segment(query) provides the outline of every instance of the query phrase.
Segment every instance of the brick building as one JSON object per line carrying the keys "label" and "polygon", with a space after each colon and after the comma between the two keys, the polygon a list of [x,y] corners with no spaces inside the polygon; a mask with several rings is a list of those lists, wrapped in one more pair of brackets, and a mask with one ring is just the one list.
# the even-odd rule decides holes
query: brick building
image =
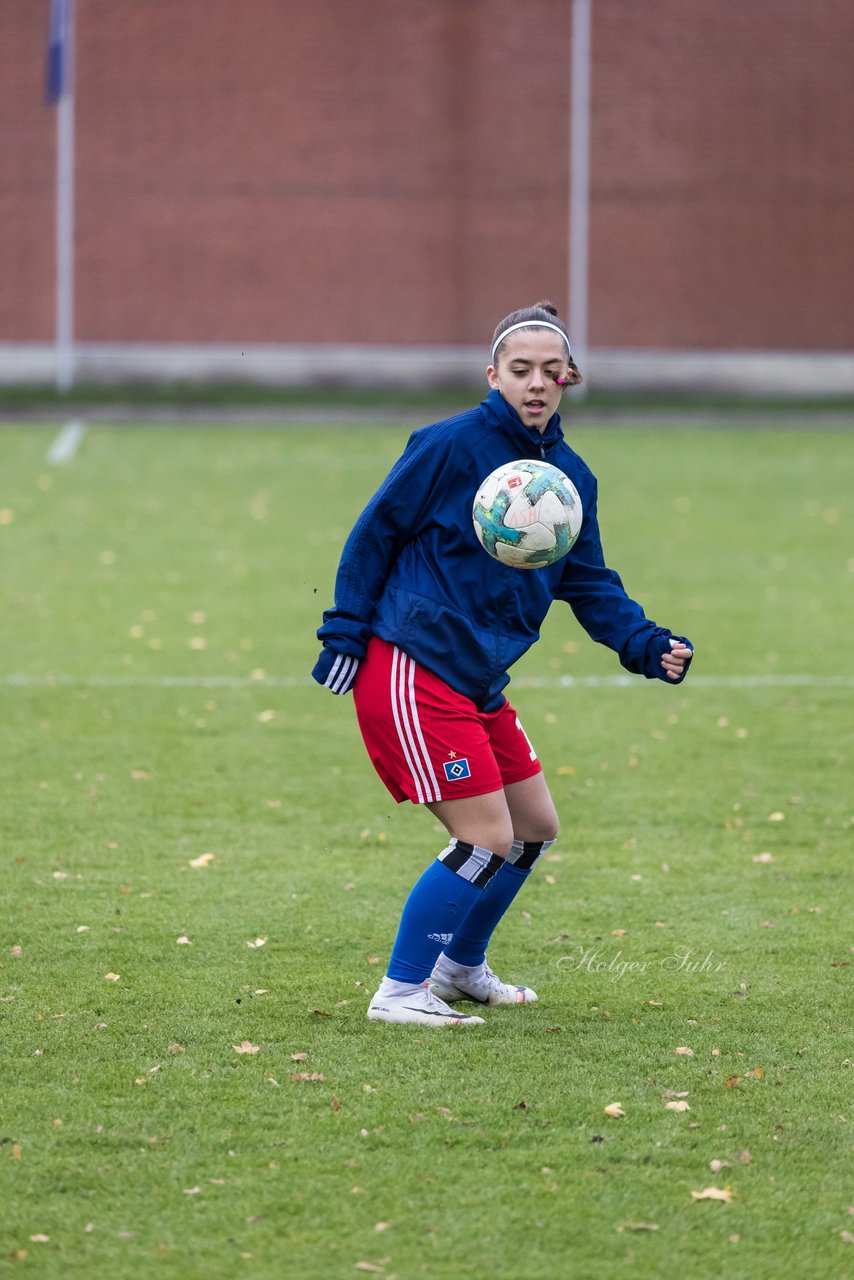
{"label": "brick building", "polygon": [[[544,295],[566,305],[571,0],[241,0],[77,0],[75,334],[83,344],[324,344],[481,348],[501,314]],[[854,347],[854,4],[836,0],[593,0],[589,325],[591,348],[845,352]],[[55,121],[42,96],[49,0],[2,0],[0,7],[0,214],[0,344],[45,344],[53,338]]]}

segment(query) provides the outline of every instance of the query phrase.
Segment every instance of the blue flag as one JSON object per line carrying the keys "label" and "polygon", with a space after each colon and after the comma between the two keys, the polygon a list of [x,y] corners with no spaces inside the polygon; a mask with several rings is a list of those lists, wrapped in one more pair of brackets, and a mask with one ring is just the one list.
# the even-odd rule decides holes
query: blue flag
{"label": "blue flag", "polygon": [[68,42],[72,0],[51,0],[51,4],[46,83],[46,96],[48,103],[56,105],[68,89]]}

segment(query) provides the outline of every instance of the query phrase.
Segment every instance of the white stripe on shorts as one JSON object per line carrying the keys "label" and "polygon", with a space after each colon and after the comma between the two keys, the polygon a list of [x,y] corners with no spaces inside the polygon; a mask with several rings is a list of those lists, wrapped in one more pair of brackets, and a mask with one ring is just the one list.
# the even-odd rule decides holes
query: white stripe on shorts
{"label": "white stripe on shorts", "polygon": [[429,757],[419,720],[414,687],[415,661],[394,646],[390,690],[393,716],[402,750],[411,774],[419,803],[441,801],[441,791]]}

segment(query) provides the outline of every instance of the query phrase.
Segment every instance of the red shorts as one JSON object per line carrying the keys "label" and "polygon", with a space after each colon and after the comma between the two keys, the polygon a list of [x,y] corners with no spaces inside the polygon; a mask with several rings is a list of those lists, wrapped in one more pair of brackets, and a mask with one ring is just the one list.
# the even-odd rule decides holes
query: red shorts
{"label": "red shorts", "polygon": [[416,804],[486,794],[540,773],[542,768],[513,707],[507,702],[495,712],[480,712],[473,703],[393,645],[374,636],[359,667],[353,690],[359,726],[369,755],[378,774],[398,804],[407,798]]}

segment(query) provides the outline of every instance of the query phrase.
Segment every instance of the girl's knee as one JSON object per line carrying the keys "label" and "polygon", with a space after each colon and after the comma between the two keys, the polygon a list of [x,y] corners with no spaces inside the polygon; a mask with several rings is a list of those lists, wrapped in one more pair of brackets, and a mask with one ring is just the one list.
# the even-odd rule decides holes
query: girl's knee
{"label": "girl's knee", "polygon": [[554,820],[545,819],[529,822],[521,829],[514,832],[515,837],[529,843],[554,843],[559,834],[559,822],[555,815]]}
{"label": "girl's knee", "polygon": [[514,836],[512,828],[509,823],[494,827],[481,833],[475,842],[504,860],[509,854],[511,849]]}

